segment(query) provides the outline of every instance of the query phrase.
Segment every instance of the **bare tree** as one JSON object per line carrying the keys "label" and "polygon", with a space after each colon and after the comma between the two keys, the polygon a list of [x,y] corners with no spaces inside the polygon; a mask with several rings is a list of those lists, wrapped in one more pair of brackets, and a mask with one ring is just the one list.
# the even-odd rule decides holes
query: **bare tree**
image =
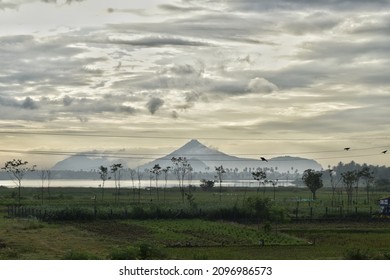
{"label": "bare tree", "polygon": [[184,202],[185,193],[184,190],[184,179],[186,175],[191,167],[186,158],[187,157],[172,157],[171,162],[172,160],[173,166],[173,171],[177,178],[178,179],[179,187],[181,193],[183,204]]}
{"label": "bare tree", "polygon": [[347,197],[347,202],[349,206],[352,204],[353,200],[353,185],[359,180],[356,171],[348,171],[341,173],[342,179],[346,189]]}
{"label": "bare tree", "polygon": [[330,179],[330,180],[332,191],[331,205],[334,206],[334,203],[336,194],[336,190],[337,186],[340,182],[342,179],[342,177],[338,177],[336,172],[335,169],[331,169],[329,165],[327,171],[328,172]]}
{"label": "bare tree", "polygon": [[28,166],[28,161],[23,161],[20,159],[14,159],[11,161],[7,161],[2,169],[3,169],[8,173],[9,173],[12,180],[14,181],[18,188],[18,203],[20,207],[20,205],[22,181],[25,175],[29,172],[33,172],[35,169],[36,165],[30,166],[32,167]]}

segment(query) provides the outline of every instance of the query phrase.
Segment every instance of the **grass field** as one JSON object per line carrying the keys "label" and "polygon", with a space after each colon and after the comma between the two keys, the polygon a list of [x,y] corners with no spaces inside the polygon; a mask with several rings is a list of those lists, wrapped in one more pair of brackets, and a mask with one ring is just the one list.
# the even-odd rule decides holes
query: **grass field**
{"label": "grass field", "polygon": [[[15,189],[0,188],[0,259],[298,259],[390,259],[390,224],[386,218],[371,218],[378,209],[375,200],[387,194],[382,192],[371,193],[371,201],[366,201],[364,192],[351,207],[342,204],[341,200],[331,202],[331,190],[323,189],[318,192],[318,200],[311,202],[309,190],[297,188],[278,188],[274,194],[271,189],[263,190],[244,188],[216,190],[209,192],[193,189],[183,199],[178,189],[160,190],[158,198],[156,190],[142,190],[138,196],[138,190],[122,189],[119,198],[114,197],[115,191],[107,189],[103,200],[99,189],[79,188],[52,188],[50,198],[46,192],[43,201],[38,188],[22,188],[22,207],[38,209],[61,214],[45,220],[38,219],[26,211],[19,217],[9,215],[9,206],[16,204]],[[256,218],[262,213],[250,211],[248,204],[250,197],[269,197],[272,212],[277,214],[268,219]]]}

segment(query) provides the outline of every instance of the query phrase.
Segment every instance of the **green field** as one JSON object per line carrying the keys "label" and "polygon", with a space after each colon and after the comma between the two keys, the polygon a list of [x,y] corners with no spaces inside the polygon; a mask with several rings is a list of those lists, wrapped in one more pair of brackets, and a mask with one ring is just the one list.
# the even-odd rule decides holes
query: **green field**
{"label": "green field", "polygon": [[52,188],[49,195],[46,189],[42,200],[41,188],[22,188],[21,206],[17,206],[16,188],[0,188],[0,259],[271,259],[390,259],[390,224],[387,218],[378,217],[377,199],[387,195],[383,192],[372,192],[368,202],[364,192],[357,196],[353,205],[345,205],[341,196],[331,202],[332,192],[325,188],[320,190],[316,201],[310,201],[310,192],[303,188],[277,188],[274,193],[272,189],[243,188],[226,188],[219,192],[219,187],[208,193],[199,189],[186,189],[184,198],[178,188],[155,190],[122,189],[117,197],[115,189],[107,189],[102,199],[101,189],[85,188]]}

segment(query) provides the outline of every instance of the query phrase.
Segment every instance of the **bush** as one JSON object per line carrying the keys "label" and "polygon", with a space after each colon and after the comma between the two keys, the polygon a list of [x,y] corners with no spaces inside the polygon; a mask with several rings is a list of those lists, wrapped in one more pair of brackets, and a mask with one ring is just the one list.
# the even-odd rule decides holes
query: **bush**
{"label": "bush", "polygon": [[166,254],[160,249],[150,244],[146,243],[142,243],[139,247],[139,255],[140,259],[144,260],[151,259],[161,259],[166,258]]}
{"label": "bush", "polygon": [[371,258],[367,250],[363,250],[359,248],[356,248],[347,250],[344,255],[344,259],[349,260],[367,260],[371,259]]}
{"label": "bush", "polygon": [[94,255],[87,253],[83,252],[79,252],[71,250],[66,252],[62,259],[65,260],[97,260],[98,258]]}
{"label": "bush", "polygon": [[162,259],[166,258],[166,254],[159,248],[150,244],[146,243],[141,243],[138,248],[131,247],[119,248],[115,248],[111,254],[109,255],[109,259],[114,260],[139,260],[158,259]]}
{"label": "bush", "polygon": [[215,182],[211,180],[203,179],[201,179],[200,182],[201,182],[200,186],[202,189],[202,190],[206,191],[210,191],[214,186]]}
{"label": "bush", "polygon": [[138,259],[138,251],[136,248],[130,247],[127,247],[123,248],[115,248],[111,253],[108,258],[112,260],[134,260]]}

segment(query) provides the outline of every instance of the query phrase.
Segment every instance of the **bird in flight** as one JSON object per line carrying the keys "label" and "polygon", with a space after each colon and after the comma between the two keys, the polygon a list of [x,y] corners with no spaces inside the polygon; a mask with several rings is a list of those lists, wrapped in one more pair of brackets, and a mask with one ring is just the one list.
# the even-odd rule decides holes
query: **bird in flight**
{"label": "bird in flight", "polygon": [[350,147],[346,147],[346,148],[343,149],[347,151],[350,150]]}
{"label": "bird in flight", "polygon": [[382,151],[383,154],[386,154],[387,152],[387,150]]}
{"label": "bird in flight", "polygon": [[269,161],[265,158],[263,157],[262,157],[260,157],[261,160],[267,162]]}

